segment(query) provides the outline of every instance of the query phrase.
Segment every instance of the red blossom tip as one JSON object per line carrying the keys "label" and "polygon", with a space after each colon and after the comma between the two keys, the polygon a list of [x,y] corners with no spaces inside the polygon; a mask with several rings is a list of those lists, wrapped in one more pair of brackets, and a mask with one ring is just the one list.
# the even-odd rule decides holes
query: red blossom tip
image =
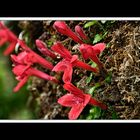
{"label": "red blossom tip", "polygon": [[1,22],[0,23],[0,28],[1,26],[0,31],[0,45],[1,47],[4,43],[8,42],[9,44],[9,45],[5,51],[4,50],[4,55],[9,55],[11,52],[12,54],[12,52],[15,48],[17,42],[17,38],[15,34],[11,31]]}
{"label": "red blossom tip", "polygon": [[47,80],[52,81],[56,83],[60,82],[56,79],[56,78],[45,73],[41,71],[31,67],[32,66],[18,64],[17,65],[16,64],[12,70],[15,75],[16,75],[16,79],[19,81],[20,81],[14,90],[14,91],[18,91],[27,81],[28,77],[33,76],[34,76]]}
{"label": "red blossom tip", "polygon": [[106,47],[105,43],[99,43],[93,46],[92,47],[95,54],[98,55],[103,52]]}
{"label": "red blossom tip", "polygon": [[66,83],[63,85],[64,89],[65,89],[72,93],[73,94],[82,96],[80,95],[84,94],[83,91],[76,87],[71,83]]}
{"label": "red blossom tip", "polygon": [[99,55],[102,51],[103,53],[103,51],[106,47],[105,43],[99,43],[95,45],[94,46],[86,44],[79,45],[81,46],[79,47],[82,54],[85,60],[86,59],[87,59],[93,55]]}
{"label": "red blossom tip", "polygon": [[97,64],[98,64],[99,67],[102,68],[102,64],[98,58],[97,55],[99,55],[105,48],[105,44],[104,43],[100,43],[98,44],[97,44],[93,46],[85,44],[83,44],[79,47],[83,57],[86,61],[86,59],[91,59]]}
{"label": "red blossom tip", "polygon": [[50,81],[52,81],[56,83],[60,83],[59,82],[56,78],[45,73],[39,70],[32,68],[30,68],[27,73],[30,75],[36,76],[43,79]]}
{"label": "red blossom tip", "polygon": [[80,48],[80,52],[81,52],[83,57],[85,60],[91,57],[93,54],[94,53],[93,50],[92,46],[87,44],[82,44],[81,46],[80,44],[79,50]]}
{"label": "red blossom tip", "polygon": [[57,71],[55,72],[62,71],[64,72],[63,76],[62,80],[63,78],[64,83],[68,83],[71,82],[72,78],[72,74],[73,70],[72,65],[68,62],[70,61],[68,61],[64,59],[65,60],[63,60],[56,64],[58,65],[54,66],[53,70],[51,71]]}
{"label": "red blossom tip", "polygon": [[89,39],[84,32],[82,28],[78,25],[75,26],[75,32],[80,36],[78,37],[82,37],[80,38],[84,40],[89,40]]}
{"label": "red blossom tip", "polygon": [[52,50],[60,54],[62,56],[60,57],[67,58],[71,59],[72,56],[70,52],[59,42],[55,43],[51,48]]}
{"label": "red blossom tip", "polygon": [[108,107],[104,104],[100,102],[99,102],[93,98],[91,98],[89,102],[89,104],[100,107],[101,109],[106,110]]}
{"label": "red blossom tip", "polygon": [[24,52],[21,52],[17,55],[11,55],[11,60],[12,60],[14,64],[31,64],[31,61],[28,56],[29,56],[29,52],[28,54],[26,51],[22,51]]}
{"label": "red blossom tip", "polygon": [[68,115],[69,117],[69,119],[73,120],[77,119],[85,107],[88,103],[91,97],[89,94],[84,94],[83,97],[76,96],[75,94],[68,94],[70,93],[67,94],[63,96],[58,99],[58,103],[62,105],[67,107],[71,107],[71,109]]}
{"label": "red blossom tip", "polygon": [[53,28],[55,29],[60,33],[69,37],[75,41],[76,42],[81,44],[84,42],[78,38],[80,37],[77,37],[76,35],[68,26],[64,21],[55,21],[54,25],[53,23]]}
{"label": "red blossom tip", "polygon": [[33,63],[38,63],[44,67],[49,69],[52,70],[54,66],[53,66],[51,62],[48,61],[33,51],[26,45],[24,41],[18,40],[18,42],[25,51],[28,52],[29,55],[26,57],[28,57],[28,61],[32,62]]}
{"label": "red blossom tip", "polygon": [[49,56],[54,59],[55,57],[56,59],[56,56],[53,52],[49,50],[44,42],[38,39],[34,42],[36,42],[37,49],[43,54],[46,56]]}
{"label": "red blossom tip", "polygon": [[26,83],[28,80],[28,76],[25,76],[17,85],[13,90],[14,92],[18,92]]}

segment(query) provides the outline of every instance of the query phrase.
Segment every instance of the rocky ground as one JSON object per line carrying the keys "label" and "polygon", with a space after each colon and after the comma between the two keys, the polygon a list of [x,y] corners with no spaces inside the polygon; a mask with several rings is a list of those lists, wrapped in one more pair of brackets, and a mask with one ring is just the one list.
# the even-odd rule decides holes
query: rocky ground
{"label": "rocky ground", "polygon": [[[104,51],[100,58],[109,74],[111,78],[108,83],[99,75],[91,75],[91,72],[84,71],[78,68],[74,70],[73,83],[86,92],[89,92],[89,89],[94,86],[95,83],[100,83],[100,87],[94,92],[94,97],[98,100],[103,102],[108,105],[108,110],[104,111],[98,119],[140,119],[140,21],[116,21],[113,25],[107,28],[108,32],[107,36],[100,42],[104,42],[110,45]],[[30,104],[35,101],[37,102],[38,106],[38,114],[39,118],[44,119],[67,119],[67,115],[70,109],[63,107],[57,103],[57,99],[62,96],[65,92],[61,85],[57,85],[43,80],[35,77],[31,77],[28,88],[32,95],[30,99]],[[70,39],[65,36],[61,35],[55,31],[52,27],[54,21],[42,21],[38,22],[32,21],[21,21],[18,26],[22,29],[29,30],[31,33],[31,37],[33,41],[38,38],[44,41],[48,46],[49,49],[54,41],[62,41],[65,46],[74,54],[78,54],[81,60],[82,59],[81,55],[78,51],[77,44]],[[93,38],[96,34],[101,32],[96,25],[89,28],[84,29],[89,38]],[[67,21],[67,23],[72,29],[78,24],[82,26],[88,21]],[[89,113],[89,106],[87,106],[81,115],[81,119],[85,119],[84,116]],[[56,64],[56,60],[49,59],[52,63]],[[46,72],[48,71],[38,66],[36,66],[40,69]],[[90,82],[87,82],[87,78],[91,76]],[[34,45],[33,49],[38,53],[39,53]]]}

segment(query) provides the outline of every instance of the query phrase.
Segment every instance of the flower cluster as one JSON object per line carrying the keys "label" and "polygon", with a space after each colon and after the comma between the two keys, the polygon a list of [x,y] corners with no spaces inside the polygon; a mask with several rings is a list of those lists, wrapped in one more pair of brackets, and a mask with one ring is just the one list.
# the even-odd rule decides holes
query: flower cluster
{"label": "flower cluster", "polygon": [[18,40],[16,36],[5,26],[4,25],[1,21],[0,23],[0,46],[4,45],[5,43],[9,43],[9,45],[5,51],[4,50],[4,55],[9,55],[11,52],[12,54],[12,52],[15,48],[16,43],[17,45],[17,40]]}
{"label": "flower cluster", "polygon": [[[68,91],[70,92],[63,96],[58,99],[58,103],[62,105],[67,107],[71,107],[71,109],[69,113],[69,119],[77,119],[87,104],[94,105],[92,106],[97,106],[103,109],[107,109],[107,106],[91,97],[91,95],[86,93],[85,93],[78,88],[72,84],[72,80],[73,68],[76,67],[91,71],[95,73],[99,73],[103,66],[98,57],[99,54],[105,49],[105,45],[104,43],[100,43],[93,46],[89,44],[86,44],[85,41],[89,41],[90,39],[86,35],[83,30],[79,25],[75,26],[75,32],[72,31],[65,22],[61,21],[56,21],[53,26],[58,32],[69,37],[79,44],[79,50],[81,53],[84,59],[90,59],[96,63],[99,66],[95,68],[82,61],[78,58],[78,55],[72,55],[70,51],[60,42],[55,42],[53,46],[52,45],[51,50],[49,50],[44,42],[38,39],[35,42],[36,45],[38,50],[45,56],[50,57],[55,60],[56,58],[57,60],[57,54],[59,54],[62,59],[58,62],[55,66],[50,62],[36,53],[29,47],[28,47],[24,41],[16,37],[16,35],[11,31],[1,22],[0,23],[0,46],[7,42],[10,44],[4,52],[4,55],[8,55],[10,54],[12,62],[13,62],[13,67],[12,71],[16,76],[16,78],[19,82],[15,88],[14,87],[14,92],[15,92],[19,91],[22,87],[28,80],[30,76],[34,76],[47,80],[51,81],[59,85],[59,81],[56,77],[49,74],[43,72],[35,68],[35,64],[38,64],[45,68],[55,72],[57,73],[59,72],[63,72],[63,74],[62,79],[64,83],[63,88]],[[17,54],[11,54],[13,52],[17,43],[18,43],[21,48],[19,53]]]}

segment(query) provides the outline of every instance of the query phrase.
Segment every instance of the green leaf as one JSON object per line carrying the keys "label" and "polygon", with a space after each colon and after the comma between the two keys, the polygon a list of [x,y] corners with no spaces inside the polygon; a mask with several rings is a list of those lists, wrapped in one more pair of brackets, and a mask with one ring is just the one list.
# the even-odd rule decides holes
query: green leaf
{"label": "green leaf", "polygon": [[98,107],[94,107],[91,109],[90,109],[89,113],[90,111],[90,117],[92,114],[92,119],[99,119],[99,118],[101,115],[101,109]]}
{"label": "green leaf", "polygon": [[47,43],[48,47],[49,47],[53,45],[53,42],[50,40],[49,39]]}
{"label": "green leaf", "polygon": [[87,28],[96,24],[98,21],[94,20],[96,21],[91,21],[86,23],[84,26],[84,28]]}
{"label": "green leaf", "polygon": [[101,86],[99,85],[101,84],[97,83],[91,88],[90,88],[88,93],[93,95],[94,91],[99,87]]}
{"label": "green leaf", "polygon": [[91,82],[90,81],[92,80],[93,73],[90,73],[90,75],[86,80],[86,82],[87,84]]}
{"label": "green leaf", "polygon": [[106,48],[108,48],[112,45],[109,43],[108,43],[106,44]]}
{"label": "green leaf", "polygon": [[112,119],[118,119],[119,118],[117,114],[117,113],[112,106],[110,106],[110,110],[112,114]]}
{"label": "green leaf", "polygon": [[108,32],[105,32],[102,37],[104,39]]}
{"label": "green leaf", "polygon": [[114,111],[112,114],[112,119],[118,119],[118,116],[116,112]]}
{"label": "green leaf", "polygon": [[97,64],[96,63],[92,61],[92,62],[91,66],[95,68],[96,66],[97,68]]}
{"label": "green leaf", "polygon": [[85,118],[88,120],[92,120],[92,115],[90,115]]}
{"label": "green leaf", "polygon": [[103,39],[102,35],[96,34],[93,41],[93,44],[97,43]]}

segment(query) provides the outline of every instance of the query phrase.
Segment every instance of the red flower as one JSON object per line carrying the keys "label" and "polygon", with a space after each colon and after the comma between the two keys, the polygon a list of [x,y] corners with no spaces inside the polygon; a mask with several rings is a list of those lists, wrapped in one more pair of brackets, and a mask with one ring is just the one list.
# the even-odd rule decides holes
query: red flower
{"label": "red flower", "polygon": [[53,24],[54,29],[55,29],[60,33],[69,37],[74,40],[74,41],[80,43],[81,44],[84,42],[81,40],[80,39],[68,26],[64,21],[55,21],[54,26]]}
{"label": "red flower", "polygon": [[80,50],[82,54],[82,55],[85,60],[90,58],[91,59],[97,64],[98,64],[99,67],[102,67],[102,64],[98,58],[98,56],[105,48],[106,47],[104,43],[99,43],[93,46],[85,44],[83,44],[80,46]]}
{"label": "red flower", "polygon": [[72,56],[68,50],[60,43],[59,42],[57,43],[54,45],[53,45],[51,49],[55,51],[61,55],[64,59],[61,61],[55,66],[54,67],[52,71],[64,71],[63,79],[64,83],[71,82],[73,69],[74,66],[83,68],[84,69],[89,70],[95,72],[97,72],[97,69],[93,68],[85,63],[79,60],[78,61],[78,57],[79,56],[75,55]]}
{"label": "red flower", "polygon": [[56,59],[56,56],[53,52],[49,50],[44,42],[38,39],[36,41],[36,45],[39,51],[46,56],[49,56],[54,59],[55,57]]}
{"label": "red flower", "polygon": [[17,65],[18,64],[29,65],[33,65],[34,62],[35,64],[34,55],[33,57],[32,53],[26,51],[22,51],[24,52],[21,52],[17,55],[11,55],[11,58],[13,62]]}
{"label": "red flower", "polygon": [[53,66],[51,62],[47,61],[47,60],[40,56],[29,48],[24,42],[25,41],[18,40],[18,42],[23,49],[23,50],[25,50],[18,55],[19,56],[11,55],[12,59],[14,59],[16,63],[18,60],[18,63],[21,63],[22,60],[23,63],[21,64],[30,64],[37,63],[43,66],[44,67],[49,69],[52,70],[54,66]]}
{"label": "red flower", "polygon": [[54,77],[42,72],[43,71],[40,71],[29,66],[25,65],[24,65],[18,64],[20,65],[15,65],[12,71],[14,71],[12,72],[16,75],[16,79],[20,81],[16,87],[14,88],[14,92],[20,91],[19,90],[27,81],[30,76],[36,76],[43,79],[48,80],[50,80],[56,83],[58,83],[58,80]]}
{"label": "red flower", "polygon": [[75,31],[79,36],[81,39],[85,40],[89,40],[89,39],[84,32],[82,28],[78,25],[75,26]]}
{"label": "red flower", "polygon": [[1,21],[0,24],[0,45],[1,47],[4,43],[8,42],[9,44],[9,45],[5,51],[4,50],[4,55],[8,55],[14,50],[17,43],[17,37],[5,26],[4,25]]}
{"label": "red flower", "polygon": [[91,99],[91,95],[83,93],[83,91],[82,91],[70,83],[65,83],[63,87],[70,92],[63,96],[58,99],[58,103],[62,105],[67,107],[71,107],[71,109],[69,113],[69,119],[77,119],[87,104],[91,104],[92,105],[101,107],[103,109],[107,109],[107,106],[99,102],[92,98]]}

